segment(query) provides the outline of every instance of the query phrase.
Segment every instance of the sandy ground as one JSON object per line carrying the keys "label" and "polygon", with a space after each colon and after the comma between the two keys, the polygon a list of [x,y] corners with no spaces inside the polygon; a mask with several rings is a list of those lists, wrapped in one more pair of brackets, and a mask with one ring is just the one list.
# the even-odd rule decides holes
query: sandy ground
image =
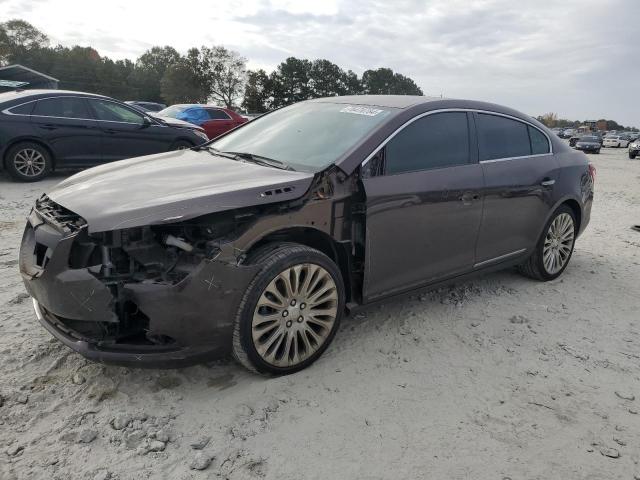
{"label": "sandy ground", "polygon": [[93,364],[57,343],[36,322],[17,269],[17,253],[25,216],[36,197],[64,177],[60,176],[35,185],[16,184],[0,176],[0,479],[202,479],[206,478],[329,479],[640,479],[640,234],[629,228],[640,221],[640,160],[630,161],[624,149],[604,151],[590,157],[597,167],[596,198],[589,230],[579,239],[571,264],[560,279],[543,285],[508,270],[448,289],[393,300],[346,319],[332,346],[316,364],[302,373],[270,380],[250,374],[230,360],[179,370],[139,370]]}

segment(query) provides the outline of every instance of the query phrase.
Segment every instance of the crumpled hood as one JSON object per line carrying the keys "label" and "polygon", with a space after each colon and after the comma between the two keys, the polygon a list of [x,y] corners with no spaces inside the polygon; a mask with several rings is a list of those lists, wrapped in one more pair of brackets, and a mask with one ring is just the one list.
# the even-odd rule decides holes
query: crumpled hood
{"label": "crumpled hood", "polygon": [[[47,194],[50,199],[81,216],[87,221],[90,233],[152,224],[177,222],[206,214],[237,208],[278,202],[299,198],[308,190],[313,178],[313,173],[289,171],[247,163],[214,155],[206,151],[182,150],[119,161],[86,170],[70,177],[59,184]],[[282,192],[263,193],[280,188]]]}

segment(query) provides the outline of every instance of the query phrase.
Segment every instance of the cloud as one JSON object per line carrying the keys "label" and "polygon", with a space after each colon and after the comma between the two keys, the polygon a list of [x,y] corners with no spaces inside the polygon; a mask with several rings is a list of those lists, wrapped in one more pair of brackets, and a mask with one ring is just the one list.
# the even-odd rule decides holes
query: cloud
{"label": "cloud", "polygon": [[636,18],[640,17],[640,2],[636,0],[609,0],[605,2],[587,2],[583,0],[544,0],[515,2],[511,0],[397,0],[327,0],[322,2],[293,0],[241,0],[212,4],[205,0],[191,0],[187,7],[161,2],[151,11],[147,3],[112,0],[103,6],[79,0],[67,0],[68,6],[64,9],[51,0],[22,0],[3,0],[9,15],[26,19],[64,44],[92,45],[105,55],[134,59],[151,45],[172,45],[181,51],[204,44],[225,44],[249,58],[249,67],[272,69],[287,56],[328,59],[347,69],[362,73],[365,69],[387,66],[412,78],[428,93],[491,101],[508,105],[534,115],[552,111],[569,118],[613,118],[623,123],[640,125],[636,107],[630,99],[635,98],[640,67]]}

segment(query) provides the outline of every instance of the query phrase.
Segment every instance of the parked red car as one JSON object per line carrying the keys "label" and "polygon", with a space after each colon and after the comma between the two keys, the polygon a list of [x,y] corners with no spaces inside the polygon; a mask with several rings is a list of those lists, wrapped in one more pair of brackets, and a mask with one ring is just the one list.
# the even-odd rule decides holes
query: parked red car
{"label": "parked red car", "polygon": [[179,104],[168,107],[154,114],[157,116],[164,117],[169,117],[185,121],[196,125],[202,127],[209,138],[212,139],[226,132],[247,121],[247,119],[230,109],[216,106],[196,104]]}

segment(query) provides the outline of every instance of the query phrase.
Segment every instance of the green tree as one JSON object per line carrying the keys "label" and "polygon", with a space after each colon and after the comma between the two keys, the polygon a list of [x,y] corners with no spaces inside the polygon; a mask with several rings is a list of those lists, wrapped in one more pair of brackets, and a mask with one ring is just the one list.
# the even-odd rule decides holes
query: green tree
{"label": "green tree", "polygon": [[422,91],[412,79],[403,75],[398,73],[394,73],[392,69],[386,68],[379,68],[376,70],[368,70],[364,72],[362,77],[363,93],[370,94],[385,94],[408,95],[423,95]]}
{"label": "green tree", "polygon": [[247,81],[245,85],[244,96],[243,101],[241,105],[244,110],[249,113],[264,113],[270,110],[273,99],[273,87],[272,80],[262,68],[256,71],[249,71],[247,75]]}
{"label": "green tree", "polygon": [[200,50],[199,61],[199,70],[204,82],[206,86],[208,97],[220,104],[224,105],[228,108],[232,108],[243,93],[247,75],[246,68],[246,64],[247,60],[236,52],[227,49],[221,46],[207,47],[203,46]]}
{"label": "green tree", "polygon": [[277,69],[270,75],[274,88],[274,102],[273,107],[280,107],[311,98],[311,90],[309,84],[310,79],[311,61],[304,59],[298,59],[294,57],[289,57],[285,61],[278,65]]}
{"label": "green tree", "polygon": [[319,59],[313,61],[309,70],[309,93],[311,97],[325,97],[343,95],[347,94],[348,90],[347,82],[348,78],[346,73],[337,65],[325,59]]}
{"label": "green tree", "polygon": [[4,64],[9,63],[17,63],[23,59],[28,53],[48,47],[49,43],[49,39],[46,35],[29,23],[23,20],[13,19],[0,24],[0,63]]}
{"label": "green tree", "polygon": [[357,74],[350,70],[348,70],[345,75],[346,94],[350,95],[354,95],[362,93],[363,87],[361,80],[358,78]]}
{"label": "green tree", "polygon": [[202,82],[199,72],[194,68],[194,64],[188,58],[184,58],[179,61],[169,66],[161,80],[161,95],[167,104],[186,103],[204,103],[207,99],[207,92],[206,87]]}
{"label": "green tree", "polygon": [[129,80],[136,90],[140,100],[155,101],[162,101],[161,88],[161,80],[169,67],[179,61],[181,57],[179,53],[171,46],[154,46],[141,55],[136,61],[135,68],[131,73]]}

